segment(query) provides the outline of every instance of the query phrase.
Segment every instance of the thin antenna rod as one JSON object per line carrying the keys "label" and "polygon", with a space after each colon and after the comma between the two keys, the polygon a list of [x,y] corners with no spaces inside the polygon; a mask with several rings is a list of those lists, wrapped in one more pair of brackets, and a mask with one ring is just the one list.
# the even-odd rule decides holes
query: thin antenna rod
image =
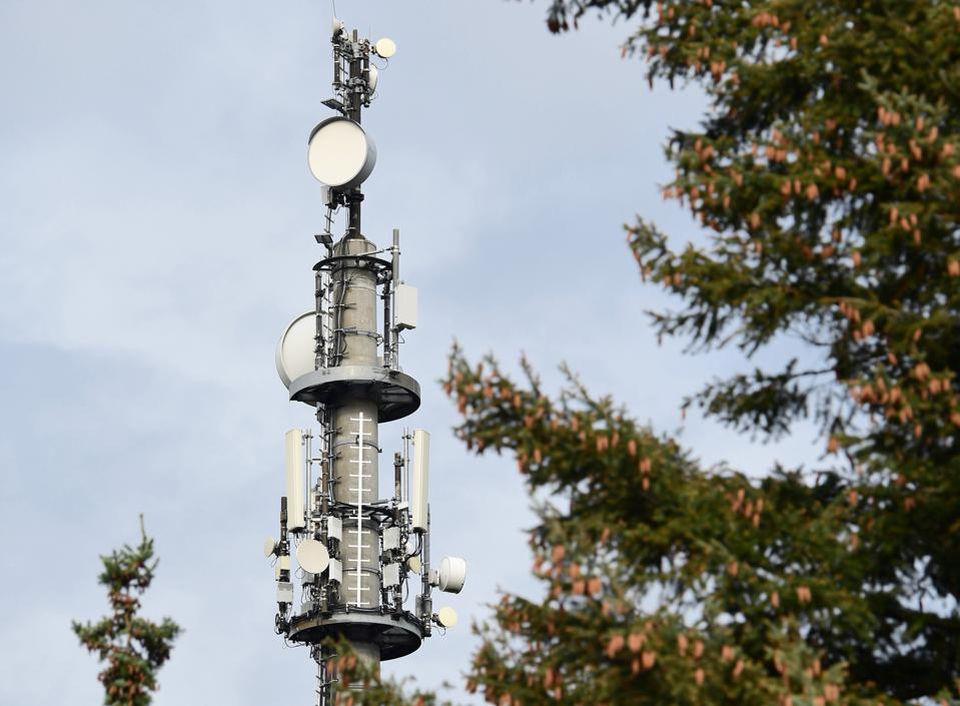
{"label": "thin antenna rod", "polygon": [[[362,51],[358,51],[359,41],[359,34],[355,28],[352,33],[353,45],[349,62],[348,101],[346,106],[347,116],[358,124],[361,124],[362,95],[363,91],[359,85],[363,80],[362,70],[363,66]],[[348,196],[349,223],[347,233],[348,238],[361,238],[361,204],[363,197],[359,186],[353,188]]]}

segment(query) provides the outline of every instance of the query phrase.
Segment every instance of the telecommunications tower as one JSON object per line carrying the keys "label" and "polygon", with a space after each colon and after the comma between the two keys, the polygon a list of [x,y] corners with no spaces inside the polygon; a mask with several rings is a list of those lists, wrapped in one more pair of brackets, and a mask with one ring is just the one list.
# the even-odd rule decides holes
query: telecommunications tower
{"label": "telecommunications tower", "polygon": [[[285,434],[286,494],[280,500],[279,540],[268,539],[263,551],[275,560],[277,599],[276,632],[288,641],[308,646],[317,666],[316,704],[330,705],[337,678],[325,640],[345,638],[364,663],[378,669],[380,661],[402,657],[418,649],[435,624],[445,629],[456,625],[456,613],[449,606],[434,612],[431,589],[459,594],[465,580],[466,562],[458,557],[444,557],[435,570],[430,564],[430,518],[427,492],[430,435],[424,430],[403,430],[398,439],[400,450],[392,455],[393,480],[386,498],[380,492],[381,424],[410,416],[421,405],[418,381],[402,371],[399,364],[401,333],[417,326],[417,291],[400,279],[399,231],[394,229],[389,247],[378,248],[361,230],[362,183],[370,174],[377,158],[374,143],[361,126],[361,110],[371,105],[381,70],[397,49],[393,41],[385,38],[372,43],[333,20],[333,96],[322,103],[338,114],[323,120],[310,132],[307,155],[310,172],[322,183],[326,214],[324,231],[314,237],[326,252],[314,266],[312,308],[287,326],[277,346],[276,367],[291,400],[315,407],[319,430],[293,429]],[[335,215],[344,208],[347,215],[344,235],[334,240]]]}

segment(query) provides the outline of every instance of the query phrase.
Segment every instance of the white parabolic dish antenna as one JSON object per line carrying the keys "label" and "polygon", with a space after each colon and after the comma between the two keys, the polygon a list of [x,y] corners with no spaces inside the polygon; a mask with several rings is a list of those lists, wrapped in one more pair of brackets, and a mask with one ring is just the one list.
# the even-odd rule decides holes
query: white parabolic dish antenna
{"label": "white parabolic dish antenna", "polygon": [[271,536],[265,540],[263,547],[263,552],[265,557],[270,557],[275,553],[277,546],[277,542]]}
{"label": "white parabolic dish antenna", "polygon": [[315,574],[321,573],[326,569],[329,564],[329,554],[326,548],[321,542],[311,539],[306,539],[299,544],[296,551],[296,556],[297,562],[301,568],[308,572]]}
{"label": "white parabolic dish antenna", "polygon": [[277,371],[284,385],[289,388],[291,381],[303,375],[315,371],[315,355],[316,315],[315,311],[308,311],[295,319],[285,330],[278,343],[275,357]]}
{"label": "white parabolic dish antenna", "polygon": [[348,189],[360,184],[369,176],[376,162],[376,148],[372,139],[368,137],[360,125],[346,117],[333,117],[319,123],[311,133],[308,142],[308,165],[313,176],[322,183],[336,189]]}
{"label": "white parabolic dish antenna", "polygon": [[397,49],[396,44],[392,39],[385,37],[376,41],[374,48],[375,53],[381,57],[388,59],[395,55]]}
{"label": "white parabolic dish antenna", "polygon": [[458,621],[458,617],[456,611],[450,607],[441,607],[438,612],[438,619],[441,625],[446,628],[451,628],[455,627]]}

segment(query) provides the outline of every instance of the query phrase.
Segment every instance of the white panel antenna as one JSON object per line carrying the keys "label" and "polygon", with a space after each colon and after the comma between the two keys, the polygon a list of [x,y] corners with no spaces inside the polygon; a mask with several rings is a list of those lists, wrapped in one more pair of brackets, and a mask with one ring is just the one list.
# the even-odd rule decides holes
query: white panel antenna
{"label": "white panel antenna", "polygon": [[428,524],[428,491],[429,469],[429,453],[430,435],[426,430],[416,429],[413,436],[414,452],[413,467],[412,528],[416,531],[427,532]]}
{"label": "white panel antenna", "polygon": [[292,429],[285,434],[285,456],[286,472],[287,524],[289,530],[293,531],[305,528],[305,494],[304,479],[305,461],[304,456],[303,433],[302,429]]}
{"label": "white panel antenna", "polygon": [[391,587],[400,586],[400,565],[395,563],[383,565],[382,576],[382,582],[384,586]]}
{"label": "white panel antenna", "polygon": [[418,319],[418,292],[416,288],[410,285],[404,284],[399,284],[396,290],[396,317],[395,328],[399,330],[416,328]]}
{"label": "white panel antenna", "polygon": [[383,548],[385,551],[396,550],[400,548],[400,527],[391,527],[384,530],[383,535]]}
{"label": "white panel antenna", "polygon": [[338,583],[342,583],[342,563],[336,559],[330,559],[329,566],[329,579]]}
{"label": "white panel antenna", "polygon": [[293,602],[294,595],[293,586],[290,582],[279,582],[277,585],[277,603],[285,603],[289,604]]}
{"label": "white panel antenna", "polygon": [[327,519],[327,534],[330,539],[334,539],[338,541],[342,541],[342,521],[339,517],[329,516]]}

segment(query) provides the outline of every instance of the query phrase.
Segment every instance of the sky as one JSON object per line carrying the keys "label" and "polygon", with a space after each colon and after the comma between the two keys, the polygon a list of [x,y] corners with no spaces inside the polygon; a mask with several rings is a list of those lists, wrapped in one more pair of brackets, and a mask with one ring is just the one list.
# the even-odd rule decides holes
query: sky
{"label": "sky", "polygon": [[[140,512],[162,558],[144,613],[172,616],[186,629],[161,675],[156,705],[311,703],[312,666],[304,649],[285,649],[273,632],[274,572],[260,553],[264,537],[275,533],[277,500],[283,489],[282,433],[312,421],[309,407],[290,403],[274,369],[274,344],[288,321],[312,306],[312,264],[323,254],[311,237],[322,225],[320,189],[305,167],[306,136],[330,111],[330,1],[128,0],[5,0],[0,5],[0,240],[0,532],[9,542],[0,563],[0,705],[95,704],[102,700],[97,662],[77,645],[69,621],[96,618],[106,610],[97,556],[137,536]],[[543,2],[337,0],[338,16],[370,37],[391,36],[398,45],[363,123],[378,145],[378,165],[365,185],[364,234],[382,245],[401,227],[404,279],[420,289],[420,326],[407,335],[400,362],[423,388],[423,406],[414,418],[381,427],[385,454],[398,448],[404,423],[432,431],[432,555],[464,555],[470,567],[463,594],[436,598],[460,612],[460,626],[383,669],[430,686],[453,682],[449,695],[469,704],[460,679],[477,644],[468,624],[485,619],[500,589],[536,596],[524,531],[534,521],[512,460],[471,456],[452,434],[457,412],[437,384],[455,338],[473,358],[492,351],[513,371],[523,351],[555,392],[565,361],[595,393],[611,393],[639,419],[678,436],[706,466],[726,461],[756,477],[778,460],[792,466],[816,459],[809,428],[778,444],[762,445],[695,415],[681,422],[680,400],[712,378],[746,366],[736,351],[686,357],[679,342],[658,343],[643,310],[679,304],[640,282],[621,227],[637,214],[655,221],[679,243],[702,237],[686,214],[661,199],[658,186],[671,178],[661,149],[670,128],[694,127],[707,104],[694,88],[647,87],[639,62],[619,58],[628,27],[594,19],[560,38],[545,31]],[[770,361],[790,353],[774,348]]]}

